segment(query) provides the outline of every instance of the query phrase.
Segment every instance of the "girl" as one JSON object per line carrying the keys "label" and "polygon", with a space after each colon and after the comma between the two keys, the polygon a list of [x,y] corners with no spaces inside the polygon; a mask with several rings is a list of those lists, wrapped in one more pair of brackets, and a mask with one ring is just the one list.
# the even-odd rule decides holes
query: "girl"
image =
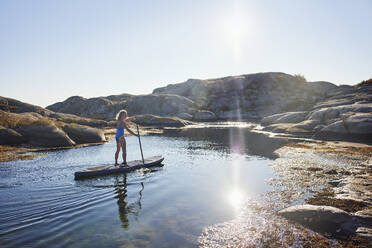
{"label": "girl", "polygon": [[116,137],[115,135],[117,145],[117,149],[115,155],[115,166],[119,165],[118,164],[118,156],[120,151],[120,147],[122,149],[122,153],[123,161],[122,165],[127,165],[126,160],[126,141],[124,135],[124,128],[130,133],[135,136],[139,136],[127,127],[126,121],[134,120],[136,118],[134,117],[127,117],[127,111],[123,109],[124,110],[119,111],[117,115],[116,116],[117,123],[116,128]]}

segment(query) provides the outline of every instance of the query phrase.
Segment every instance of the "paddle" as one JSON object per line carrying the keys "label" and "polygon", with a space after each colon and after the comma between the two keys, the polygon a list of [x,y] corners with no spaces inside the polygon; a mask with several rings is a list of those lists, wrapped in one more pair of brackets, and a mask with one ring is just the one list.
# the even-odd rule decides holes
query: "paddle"
{"label": "paddle", "polygon": [[140,136],[138,125],[136,124],[138,136],[140,149],[142,158],[143,164],[145,164],[144,161],[143,153],[142,148]]}

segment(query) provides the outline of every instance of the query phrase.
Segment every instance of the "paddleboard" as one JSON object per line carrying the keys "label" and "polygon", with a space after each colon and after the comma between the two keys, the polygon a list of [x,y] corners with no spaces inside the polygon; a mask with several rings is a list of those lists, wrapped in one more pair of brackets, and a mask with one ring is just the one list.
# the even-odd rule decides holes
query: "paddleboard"
{"label": "paddleboard", "polygon": [[121,173],[125,173],[133,171],[139,169],[143,168],[147,168],[158,165],[165,159],[161,156],[155,156],[144,159],[144,164],[142,160],[136,160],[128,162],[126,166],[121,165],[117,166],[111,165],[107,165],[89,168],[84,170],[75,172],[75,180],[81,179],[89,177],[101,176],[114,174]]}

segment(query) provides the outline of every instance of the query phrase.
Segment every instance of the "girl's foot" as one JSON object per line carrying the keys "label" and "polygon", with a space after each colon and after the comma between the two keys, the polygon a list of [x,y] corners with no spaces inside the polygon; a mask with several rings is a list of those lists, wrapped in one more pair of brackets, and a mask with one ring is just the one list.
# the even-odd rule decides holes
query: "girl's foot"
{"label": "girl's foot", "polygon": [[114,166],[118,166],[120,164],[116,163],[115,162]]}
{"label": "girl's foot", "polygon": [[124,162],[119,165],[123,166],[127,166],[129,165],[125,162]]}

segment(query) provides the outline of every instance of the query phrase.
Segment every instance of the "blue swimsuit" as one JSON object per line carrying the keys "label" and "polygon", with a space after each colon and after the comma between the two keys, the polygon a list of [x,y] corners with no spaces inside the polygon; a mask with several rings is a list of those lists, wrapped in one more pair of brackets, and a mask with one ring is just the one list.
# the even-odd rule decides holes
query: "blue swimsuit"
{"label": "blue swimsuit", "polygon": [[116,131],[116,136],[115,137],[117,141],[118,141],[120,137],[124,136],[124,128],[117,128]]}

